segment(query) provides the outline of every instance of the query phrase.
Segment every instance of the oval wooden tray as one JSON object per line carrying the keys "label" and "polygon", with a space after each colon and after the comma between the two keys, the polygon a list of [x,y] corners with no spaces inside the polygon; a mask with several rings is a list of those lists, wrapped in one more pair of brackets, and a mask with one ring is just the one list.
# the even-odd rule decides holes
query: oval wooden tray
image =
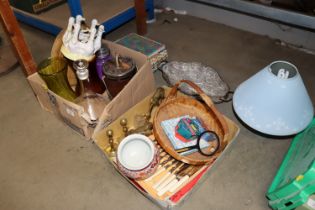
{"label": "oval wooden tray", "polygon": [[[226,140],[228,132],[228,127],[226,122],[222,114],[217,110],[212,101],[197,85],[190,81],[186,80],[182,80],[173,86],[169,94],[164,101],[157,110],[153,120],[153,131],[156,139],[166,152],[167,152],[176,159],[186,163],[196,165],[210,163],[216,159],[220,155],[221,151],[225,148],[226,144]],[[175,151],[170,141],[161,126],[161,122],[170,119],[182,116],[187,115],[196,117],[202,121],[207,130],[211,130],[217,133],[220,139],[220,147],[217,153],[212,156],[204,156],[197,152],[191,154],[186,156],[182,156]],[[196,90],[204,102],[204,104],[190,97],[178,96],[177,95],[178,88],[181,83],[185,83],[189,85]]]}

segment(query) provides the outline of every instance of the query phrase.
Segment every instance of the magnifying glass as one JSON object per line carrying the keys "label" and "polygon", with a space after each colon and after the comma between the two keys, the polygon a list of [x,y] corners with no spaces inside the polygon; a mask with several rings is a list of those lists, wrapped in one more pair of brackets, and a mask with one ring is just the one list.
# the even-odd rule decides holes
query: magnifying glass
{"label": "magnifying glass", "polygon": [[219,137],[216,133],[212,131],[207,130],[203,132],[198,136],[197,143],[196,145],[191,146],[176,150],[175,151],[183,155],[191,154],[192,153],[197,151],[201,154],[205,156],[211,156],[217,152],[220,146],[220,141]]}

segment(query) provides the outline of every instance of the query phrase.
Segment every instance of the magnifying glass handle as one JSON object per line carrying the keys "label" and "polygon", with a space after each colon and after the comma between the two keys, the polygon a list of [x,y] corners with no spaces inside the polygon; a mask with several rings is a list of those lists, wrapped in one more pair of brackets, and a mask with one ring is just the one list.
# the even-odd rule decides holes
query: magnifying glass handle
{"label": "magnifying glass handle", "polygon": [[197,149],[197,148],[196,144],[195,146],[185,147],[185,148],[174,150],[178,153],[181,153],[189,150],[196,149]]}

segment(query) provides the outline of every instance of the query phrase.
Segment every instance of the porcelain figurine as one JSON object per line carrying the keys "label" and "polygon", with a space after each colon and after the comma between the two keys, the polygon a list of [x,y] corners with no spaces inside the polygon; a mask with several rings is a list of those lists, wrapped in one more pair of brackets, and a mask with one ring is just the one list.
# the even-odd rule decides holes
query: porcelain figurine
{"label": "porcelain figurine", "polygon": [[92,19],[90,29],[85,24],[85,19],[81,15],[77,15],[76,18],[72,17],[69,18],[68,23],[67,29],[64,34],[62,39],[63,43],[61,50],[64,56],[65,56],[71,60],[84,59],[90,62],[94,58],[95,52],[99,50],[101,46],[101,41],[102,35],[104,31],[104,25],[99,25],[96,19]]}

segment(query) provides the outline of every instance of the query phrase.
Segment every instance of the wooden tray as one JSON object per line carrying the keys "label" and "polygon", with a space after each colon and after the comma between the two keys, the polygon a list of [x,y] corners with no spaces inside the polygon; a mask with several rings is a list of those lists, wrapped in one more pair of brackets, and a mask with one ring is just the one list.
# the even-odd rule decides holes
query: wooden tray
{"label": "wooden tray", "polygon": [[[226,122],[222,114],[217,110],[212,101],[197,85],[190,81],[186,80],[180,80],[172,89],[167,97],[164,101],[159,107],[157,111],[153,120],[153,129],[154,135],[156,139],[166,152],[167,152],[176,159],[186,163],[196,165],[210,163],[214,161],[220,154],[223,150],[227,144],[228,127]],[[176,118],[185,115],[194,116],[201,120],[204,124],[207,130],[211,130],[217,133],[220,139],[220,147],[217,153],[212,156],[205,156],[197,152],[191,154],[186,156],[181,155],[175,151],[170,141],[161,126],[161,122],[172,118]],[[185,83],[191,86],[200,96],[204,102],[204,104],[192,98],[182,97],[177,97],[178,86],[183,83]]]}

